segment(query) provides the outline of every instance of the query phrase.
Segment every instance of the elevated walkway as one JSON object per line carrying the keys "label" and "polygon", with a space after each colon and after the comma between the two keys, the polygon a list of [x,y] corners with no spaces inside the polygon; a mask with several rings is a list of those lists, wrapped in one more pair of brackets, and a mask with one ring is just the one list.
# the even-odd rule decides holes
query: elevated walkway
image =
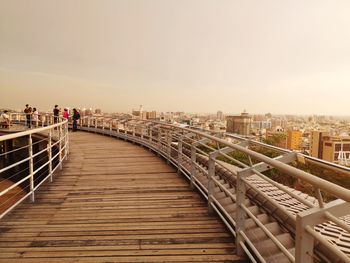
{"label": "elevated walkway", "polygon": [[144,148],[119,140],[104,136],[81,132],[70,134],[70,151],[69,160],[64,163],[62,171],[57,175],[52,183],[46,183],[36,192],[35,203],[23,203],[2,220],[0,230],[0,262],[113,262],[245,262],[235,255],[234,238],[217,216],[209,216],[207,210],[207,202],[196,192],[191,189],[188,182],[163,160]]}

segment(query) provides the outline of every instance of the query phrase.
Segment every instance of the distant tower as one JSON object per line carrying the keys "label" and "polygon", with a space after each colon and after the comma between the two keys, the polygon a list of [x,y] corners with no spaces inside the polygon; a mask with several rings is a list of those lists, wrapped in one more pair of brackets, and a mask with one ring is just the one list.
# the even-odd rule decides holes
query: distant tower
{"label": "distant tower", "polygon": [[223,121],[224,119],[224,115],[222,111],[217,111],[217,119]]}
{"label": "distant tower", "polygon": [[140,110],[139,108],[140,114],[140,116],[142,116],[143,108],[142,104],[141,106],[140,104]]}
{"label": "distant tower", "polygon": [[244,112],[241,113],[241,115],[235,116],[227,116],[226,119],[227,120],[226,129],[227,132],[234,133],[242,135],[250,135],[252,118],[246,111],[245,109]]}

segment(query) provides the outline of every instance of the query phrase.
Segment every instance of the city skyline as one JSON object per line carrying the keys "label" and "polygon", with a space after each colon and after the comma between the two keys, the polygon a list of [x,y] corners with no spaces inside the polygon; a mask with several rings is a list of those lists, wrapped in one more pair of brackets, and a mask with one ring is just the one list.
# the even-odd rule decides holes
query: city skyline
{"label": "city skyline", "polygon": [[344,116],[349,115],[348,102],[350,95],[350,19],[348,13],[350,2],[346,1],[329,2],[325,1],[310,1],[297,4],[293,1],[223,1],[219,4],[215,1],[65,1],[49,1],[38,0],[27,3],[17,0],[0,0],[0,87],[3,99],[0,108],[21,108],[27,103],[48,110],[55,104],[80,107],[93,104],[107,112],[127,112],[141,104],[145,105],[150,110],[207,113],[220,110],[226,113],[240,113],[244,109],[253,114],[259,113]]}

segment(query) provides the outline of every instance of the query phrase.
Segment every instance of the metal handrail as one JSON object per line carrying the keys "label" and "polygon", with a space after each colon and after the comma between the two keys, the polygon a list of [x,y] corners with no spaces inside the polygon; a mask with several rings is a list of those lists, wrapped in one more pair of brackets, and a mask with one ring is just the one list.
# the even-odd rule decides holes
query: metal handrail
{"label": "metal handrail", "polygon": [[[338,171],[350,173],[350,167],[343,166],[338,164],[334,163],[311,156],[302,153],[298,153],[298,156],[318,165],[327,168]],[[286,149],[271,145],[261,142],[241,137],[233,134],[227,133],[225,135],[230,138],[237,139],[235,140],[242,141],[248,141],[253,145],[264,147],[264,148],[273,150],[277,152],[284,153],[293,153],[293,151],[288,149]]]}
{"label": "metal handrail", "polygon": [[[44,127],[29,129],[24,131],[12,133],[0,136],[0,142],[10,141],[19,138],[28,138],[28,145],[25,147],[21,147],[22,150],[28,147],[28,156],[14,163],[8,165],[1,169],[0,170],[0,176],[3,172],[7,171],[21,164],[28,162],[29,167],[23,171],[30,171],[15,183],[0,192],[0,196],[1,196],[7,193],[24,182],[28,182],[28,186],[29,190],[25,195],[7,208],[0,215],[0,219],[1,219],[29,196],[30,196],[32,202],[35,202],[35,191],[41,184],[49,178],[52,182],[53,174],[57,168],[62,168],[62,163],[67,157],[69,150],[68,125],[68,121],[59,117],[58,123],[49,125]],[[36,134],[40,134],[40,136],[44,136],[48,138],[39,142],[47,141],[47,147],[35,153],[33,151],[33,145],[37,144],[33,142],[33,136]],[[34,158],[38,158],[40,154],[44,156],[47,151],[46,161],[38,167],[34,167]],[[44,179],[37,183],[37,178],[34,180],[34,175],[41,171],[39,176],[41,179],[43,172],[43,168],[47,167],[48,173]],[[2,153],[2,157],[16,152],[12,149],[11,151]],[[57,148],[57,153],[53,155],[53,148]],[[45,158],[41,158],[39,161],[43,160]],[[6,203],[7,199],[3,202]],[[13,197],[9,197],[10,200]]]}
{"label": "metal handrail", "polygon": [[272,159],[262,154],[238,145],[228,142],[224,140],[211,135],[206,134],[202,132],[195,131],[191,129],[185,128],[181,128],[184,130],[195,133],[209,139],[220,143],[231,148],[247,154],[256,159],[262,162],[266,163],[283,172],[289,175],[307,182],[329,193],[350,203],[350,190],[325,180],[303,171],[296,168],[288,165],[277,160]]}
{"label": "metal handrail", "polygon": [[[182,139],[184,134],[194,134],[196,137],[218,143],[237,151],[244,153],[250,158],[257,160],[271,168],[275,168],[288,175],[313,185],[316,190],[320,189],[328,193],[344,200],[346,204],[350,204],[350,190],[320,178],[316,176],[289,165],[277,159],[273,159],[246,147],[232,143],[207,133],[193,129],[180,127],[172,124],[164,123],[157,121],[121,119],[108,120],[117,126],[115,131],[112,126],[108,126],[108,134],[135,142],[150,147],[154,150],[159,152],[164,158],[171,160],[175,160],[169,153],[176,146],[168,143],[169,139],[177,141]],[[218,200],[213,200],[213,194],[210,187],[202,184],[195,176],[193,180],[196,182],[195,185],[200,185],[199,190],[207,198],[209,203],[208,207],[214,207],[214,211],[221,213],[220,210],[225,209],[221,206],[215,207]],[[297,153],[298,155],[333,170],[337,171],[341,170],[350,176],[350,169],[333,164]],[[233,138],[242,141],[246,140],[251,145],[256,145],[287,154],[292,152],[287,150],[235,136]],[[332,207],[318,207],[308,208],[306,205],[305,209],[316,209],[317,212],[325,214],[323,222],[327,222],[332,214],[336,219],[341,215],[334,216],[331,211]],[[295,261],[288,250],[281,248],[282,252],[286,254],[286,257],[296,262],[310,262],[305,259],[311,257],[309,256],[296,254]],[[92,127],[89,125],[85,126],[82,122],[80,128],[84,130],[97,132],[107,134],[105,123],[103,121],[101,128]],[[137,135],[134,130],[138,128],[146,130],[145,134],[152,134],[148,139],[143,138],[142,132]],[[245,234],[236,245],[241,247],[242,241],[247,241],[248,247],[254,244],[246,240],[247,236]],[[203,167],[204,174],[208,175],[209,183],[212,177],[210,165],[207,172]],[[341,255],[342,252],[332,244],[332,251],[337,255]],[[223,214],[219,216],[224,220],[227,225],[233,223],[225,220],[227,213],[223,210]],[[241,209],[245,214],[244,203],[237,203],[237,209]],[[236,227],[236,234],[244,233],[244,228],[240,230],[239,225],[234,227]],[[173,163],[179,170],[184,171],[181,166],[181,162]],[[195,161],[193,170],[203,168]],[[174,154],[182,155],[182,149],[175,149]],[[287,188],[280,187],[280,191],[290,194]],[[279,248],[283,246],[277,239],[273,239]],[[247,180],[243,178],[242,183],[253,187]],[[251,174],[260,174],[257,170],[251,169]],[[326,240],[322,235],[312,236],[317,240],[321,237]],[[200,149],[196,148],[196,153],[205,153]],[[215,165],[219,165],[214,157],[213,161]],[[303,241],[296,239],[296,245]],[[318,196],[319,201],[323,202],[322,197]],[[263,198],[269,198],[265,193]],[[209,150],[216,150],[209,146]],[[264,227],[263,231],[270,231]],[[305,227],[303,232],[308,233]],[[293,222],[298,225],[298,220]],[[261,254],[256,256],[261,259]],[[244,192],[245,198],[249,198]],[[253,247],[251,251],[257,251]],[[149,144],[154,140],[156,143]],[[236,226],[238,219],[235,219]],[[211,161],[211,157],[206,157]],[[220,188],[225,187],[220,184]],[[274,236],[270,232],[269,236]],[[156,148],[162,145],[162,148]]]}

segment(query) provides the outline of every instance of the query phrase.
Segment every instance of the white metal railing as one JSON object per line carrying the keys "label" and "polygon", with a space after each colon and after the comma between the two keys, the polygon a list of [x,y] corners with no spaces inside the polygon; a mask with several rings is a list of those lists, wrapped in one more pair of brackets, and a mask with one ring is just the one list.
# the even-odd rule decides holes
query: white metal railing
{"label": "white metal railing", "polygon": [[[62,162],[67,158],[69,151],[68,124],[68,120],[58,119],[56,124],[51,124],[54,120],[51,118],[42,124],[43,127],[30,129],[24,131],[11,133],[0,136],[0,146],[1,150],[0,155],[1,164],[0,173],[0,219],[2,218],[19,204],[29,197],[33,203],[35,199],[35,192],[49,177],[52,182],[54,172],[58,169],[62,169]],[[12,119],[18,121],[18,123],[26,125],[26,120],[21,122],[23,114],[15,114],[18,116]],[[23,145],[19,147],[13,147],[14,144]]]}
{"label": "white metal railing", "polygon": [[[349,232],[349,225],[339,218],[350,214],[350,190],[320,178],[290,165],[291,163],[309,161],[321,167],[343,173],[350,178],[350,169],[336,165],[304,155],[246,139],[233,135],[228,136],[237,143],[228,142],[223,134],[212,134],[205,132],[154,121],[82,117],[79,129],[108,135],[131,141],[146,146],[165,158],[189,179],[192,187],[196,187],[208,201],[209,212],[217,212],[236,238],[237,253],[241,255],[246,252],[252,261],[267,262],[266,257],[247,236],[246,220],[250,218],[278,248],[290,262],[305,263],[313,262],[315,257],[343,262],[350,262],[349,252],[330,242],[328,238],[315,230],[314,226],[331,221],[340,228]],[[273,207],[274,211],[266,211],[267,215],[272,215],[283,228],[288,230],[295,245],[295,253],[285,246],[259,219],[247,206],[247,202],[254,204],[259,201],[263,211],[269,206]],[[291,188],[274,181],[263,173],[274,168],[287,176],[307,183],[312,186],[315,192],[315,198],[305,197]],[[286,195],[297,204],[299,210],[295,212],[292,207],[287,207],[254,182],[262,182],[277,191]],[[280,152],[279,156],[272,158],[254,150],[250,146],[257,146]],[[243,162],[232,157],[231,152],[238,152],[246,156],[248,162]],[[322,191],[339,199],[329,202],[324,201]],[[235,165],[227,165],[218,157],[222,157]]]}
{"label": "white metal railing", "polygon": [[[39,113],[36,118],[33,114],[28,114],[20,112],[13,112],[9,114],[10,120],[10,125],[20,125],[24,127],[31,128],[33,128],[44,127],[55,123],[55,118],[53,114],[54,113]],[[57,119],[62,119],[62,117],[58,117]]]}

